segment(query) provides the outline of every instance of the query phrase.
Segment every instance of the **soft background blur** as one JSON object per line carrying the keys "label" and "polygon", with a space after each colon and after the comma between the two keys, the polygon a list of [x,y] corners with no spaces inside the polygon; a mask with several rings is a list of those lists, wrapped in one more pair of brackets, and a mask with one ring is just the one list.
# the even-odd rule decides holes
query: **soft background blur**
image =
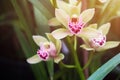
{"label": "soft background blur", "polygon": [[[40,75],[38,74],[44,75],[40,73],[41,69],[44,71],[43,66],[41,67],[42,62],[41,64],[40,64],[30,66],[26,61],[26,57],[29,57],[33,55],[37,49],[38,48],[34,43],[32,39],[32,35],[37,34],[44,35],[44,32],[50,32],[50,30],[47,24],[47,21],[54,16],[54,9],[51,5],[49,1],[50,0],[40,0],[37,2],[38,0],[30,0],[30,2],[27,1],[29,0],[1,0],[0,3],[0,80],[39,80],[38,76]],[[111,20],[110,21],[112,25],[108,35],[107,36],[108,38],[106,39],[111,40],[120,41],[120,17],[116,18]],[[108,60],[115,55],[120,52],[120,44],[119,46],[106,52],[108,54],[104,54],[102,58],[102,63],[104,63]],[[104,79],[107,80],[111,80],[117,77],[118,77],[118,80],[120,79],[118,76],[119,75],[120,77],[120,66],[118,66]],[[96,22],[96,18],[92,21]],[[86,4],[85,1],[84,4]],[[35,67],[38,66],[39,65],[39,67]],[[96,3],[99,4],[101,3]],[[97,13],[96,16],[97,18]],[[37,18],[36,16],[37,14]]]}
{"label": "soft background blur", "polygon": [[30,67],[26,62],[25,60],[26,60],[24,52],[23,52],[18,39],[16,33],[12,24],[11,24],[13,20],[19,19],[18,18],[15,12],[13,5],[12,5],[10,0],[1,0],[0,3],[0,52],[1,50],[0,55],[0,80],[33,80],[35,79],[33,75],[32,71]]}

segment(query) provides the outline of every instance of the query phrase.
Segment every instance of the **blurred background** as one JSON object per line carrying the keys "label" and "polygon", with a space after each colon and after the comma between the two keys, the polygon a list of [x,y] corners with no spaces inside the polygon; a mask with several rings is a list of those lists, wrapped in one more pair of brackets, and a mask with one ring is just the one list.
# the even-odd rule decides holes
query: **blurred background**
{"label": "blurred background", "polygon": [[[46,71],[46,65],[44,62],[37,64],[33,65],[29,65],[26,61],[27,58],[30,57],[35,54],[38,47],[37,46],[33,41],[32,39],[32,35],[39,34],[44,36],[45,31],[46,32],[50,32],[50,29],[47,23],[50,18],[54,17],[54,7],[51,5],[49,0],[5,0],[1,0],[0,3],[0,80],[48,80],[46,79],[48,75]],[[116,17],[118,18],[111,19],[110,21],[112,25],[108,35],[107,34],[107,39],[110,40],[120,41],[120,17]],[[115,55],[120,52],[120,44],[119,46],[113,49],[109,50],[103,55],[102,56],[101,60],[103,64]],[[120,80],[120,67],[119,65],[109,74],[108,74],[104,80]],[[91,23],[96,22],[99,15],[99,8],[95,16],[95,17]],[[89,5],[86,7],[92,7],[87,2],[83,1],[84,4]],[[100,3],[96,2],[95,5],[98,4],[102,5]],[[103,22],[99,23],[102,24],[102,23]]]}
{"label": "blurred background", "polygon": [[29,65],[29,64],[26,63],[26,58],[24,53],[20,45],[16,32],[13,27],[12,22],[18,19],[17,15],[12,4],[10,0],[1,0],[0,3],[0,52],[1,50],[0,55],[0,80],[35,80],[33,73]]}

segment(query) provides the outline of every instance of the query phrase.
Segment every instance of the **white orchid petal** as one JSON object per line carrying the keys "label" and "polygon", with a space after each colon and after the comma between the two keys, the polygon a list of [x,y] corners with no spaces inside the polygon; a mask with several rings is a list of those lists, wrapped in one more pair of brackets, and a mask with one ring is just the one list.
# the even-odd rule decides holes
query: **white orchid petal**
{"label": "white orchid petal", "polygon": [[70,7],[71,5],[61,0],[56,0],[57,4],[57,6],[58,8],[63,10],[67,12],[68,14],[70,11]]}
{"label": "white orchid petal", "polygon": [[84,44],[80,46],[82,48],[88,51],[94,50],[94,48],[90,48],[88,45]]}
{"label": "white orchid petal", "polygon": [[53,18],[49,20],[48,23],[49,26],[58,26],[62,24],[55,18]]}
{"label": "white orchid petal", "polygon": [[116,47],[120,44],[120,41],[110,41],[106,42],[106,44],[102,47],[98,48],[97,51],[102,51]]}
{"label": "white orchid petal", "polygon": [[88,9],[83,11],[80,15],[81,16],[84,23],[86,23],[92,19],[94,15],[95,11],[94,7],[93,9]]}
{"label": "white orchid petal", "polygon": [[97,29],[100,31],[105,35],[109,32],[110,27],[110,23],[105,23],[107,24],[104,24]]}
{"label": "white orchid petal", "polygon": [[69,3],[72,5],[76,5],[78,1],[76,0],[69,0]]}
{"label": "white orchid petal", "polygon": [[57,39],[62,39],[67,36],[70,35],[68,36],[72,36],[72,35],[69,31],[69,30],[62,28],[55,30],[52,32],[53,37]]}
{"label": "white orchid petal", "polygon": [[27,59],[27,62],[31,64],[35,64],[41,62],[43,60],[41,59],[40,58],[37,54]]}
{"label": "white orchid petal", "polygon": [[94,24],[90,24],[88,27],[88,28],[92,28],[97,29],[97,24],[95,22]]}
{"label": "white orchid petal", "polygon": [[54,62],[57,63],[58,63],[62,60],[64,59],[64,55],[61,53],[56,57],[54,58]]}
{"label": "white orchid petal", "polygon": [[81,13],[82,3],[80,1],[78,5],[77,4],[77,8],[79,12],[80,13]]}
{"label": "white orchid petal", "polygon": [[32,36],[35,43],[39,46],[40,46],[40,42],[48,42],[48,40],[42,36],[38,35],[33,35],[35,36]]}
{"label": "white orchid petal", "polygon": [[63,24],[67,29],[68,27],[68,22],[69,16],[64,10],[60,9],[55,9],[55,15],[58,21],[62,23],[60,24]]}

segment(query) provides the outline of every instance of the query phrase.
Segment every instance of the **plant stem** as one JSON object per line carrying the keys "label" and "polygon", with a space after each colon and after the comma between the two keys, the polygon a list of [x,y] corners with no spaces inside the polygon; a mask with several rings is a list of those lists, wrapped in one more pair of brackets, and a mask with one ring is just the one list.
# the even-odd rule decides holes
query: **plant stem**
{"label": "plant stem", "polygon": [[87,62],[83,68],[83,70],[87,68],[90,64],[92,60],[93,56],[93,52],[91,52],[89,56],[89,58]]}
{"label": "plant stem", "polygon": [[74,48],[75,52],[77,48],[77,39],[75,35],[74,37]]}
{"label": "plant stem", "polygon": [[60,64],[65,67],[68,68],[75,68],[77,66],[73,65],[70,65],[64,64],[61,60]]}
{"label": "plant stem", "polygon": [[74,40],[75,40],[74,44],[74,48],[73,45],[71,43],[69,36],[67,39],[70,46],[69,46],[74,58],[76,68],[80,77],[80,80],[85,80],[85,77],[82,69],[78,59],[76,50],[74,49],[76,49],[75,46],[77,47],[77,41],[75,36],[74,35]]}

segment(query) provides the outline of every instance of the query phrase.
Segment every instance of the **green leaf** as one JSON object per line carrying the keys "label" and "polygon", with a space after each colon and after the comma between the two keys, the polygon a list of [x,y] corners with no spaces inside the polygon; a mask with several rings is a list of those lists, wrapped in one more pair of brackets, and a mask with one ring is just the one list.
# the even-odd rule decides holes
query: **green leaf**
{"label": "green leaf", "polygon": [[[29,0],[32,4],[33,6],[37,8],[40,12],[46,16],[46,18],[50,19],[53,15],[51,10],[50,12],[49,10],[53,9],[51,5],[50,6],[50,1],[48,0]],[[48,5],[45,5],[46,4]]]}
{"label": "green leaf", "polygon": [[[22,49],[25,54],[26,57],[29,57],[35,53],[33,50],[33,47],[32,49],[26,38],[24,35],[24,33],[22,33],[22,32],[19,28],[20,25],[18,24],[14,24],[15,27],[14,28],[15,31],[17,36]],[[42,62],[38,64],[31,65],[31,67],[35,75],[36,80],[40,80],[41,78],[45,80],[48,80],[47,74],[44,66]]]}
{"label": "green leaf", "polygon": [[50,60],[46,62],[48,71],[50,78],[50,80],[53,80],[54,70],[54,64],[53,60]]}
{"label": "green leaf", "polygon": [[37,8],[35,6],[33,7],[34,9],[34,14],[37,26],[38,26],[37,30],[39,33],[40,34],[45,36],[44,33],[46,32],[50,32],[50,29],[48,25],[48,20],[45,14],[41,13],[43,12],[41,11]]}
{"label": "green leaf", "polygon": [[118,54],[107,62],[102,66],[98,69],[97,70],[97,71],[92,74],[87,80],[103,80],[105,76],[115,68],[120,62],[120,53]]}

